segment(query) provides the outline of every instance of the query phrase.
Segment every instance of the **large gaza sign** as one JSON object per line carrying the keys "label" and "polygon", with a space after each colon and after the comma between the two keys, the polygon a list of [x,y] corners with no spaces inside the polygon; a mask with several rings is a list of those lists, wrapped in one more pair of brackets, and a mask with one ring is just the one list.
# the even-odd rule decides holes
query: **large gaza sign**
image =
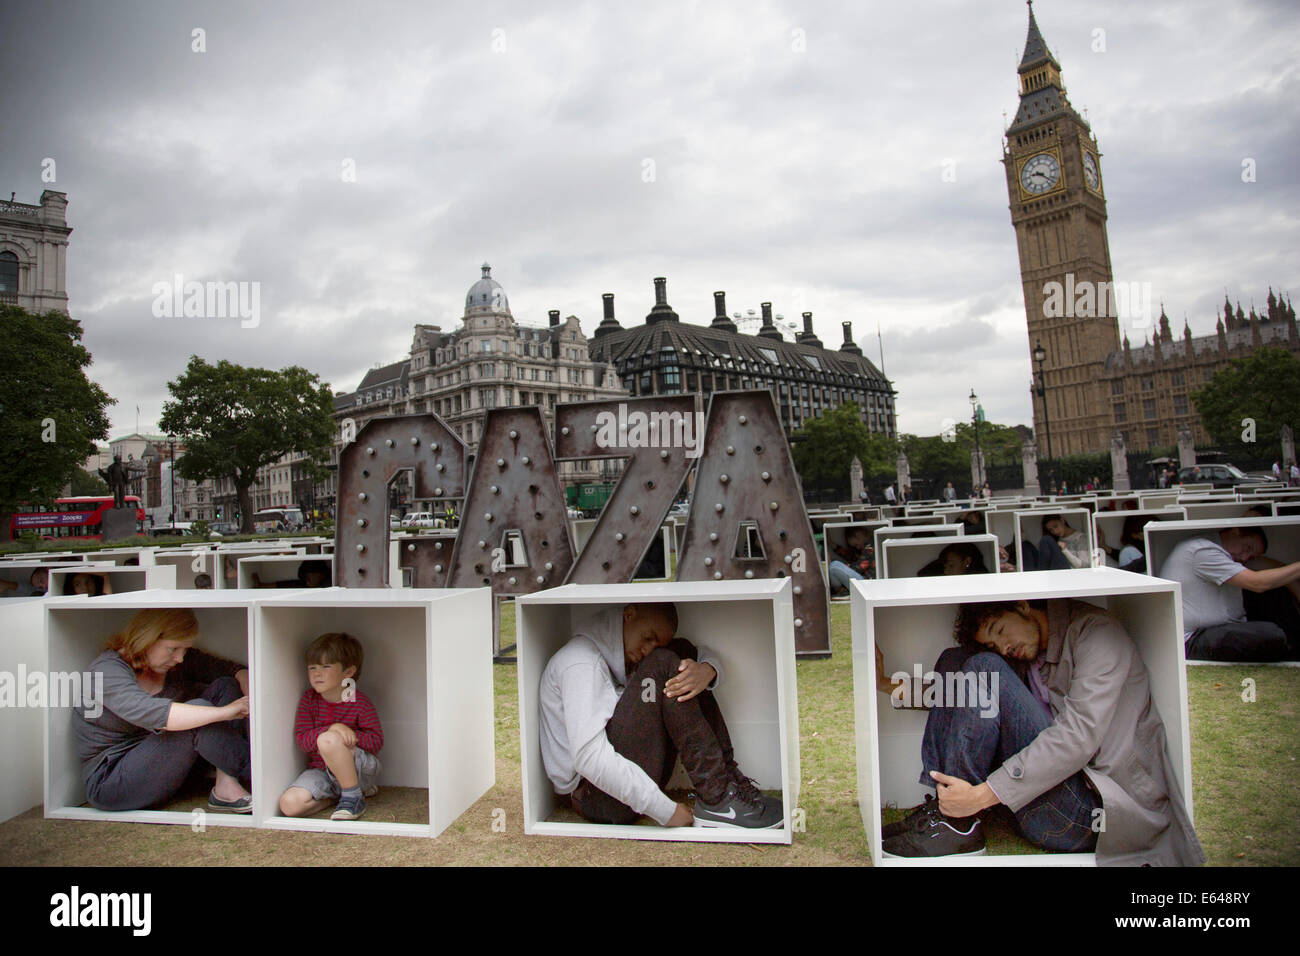
{"label": "large gaza sign", "polygon": [[[788,577],[792,578],[796,651],[805,657],[830,654],[828,597],[789,449],[769,390],[714,393],[706,416],[697,412],[692,394],[557,405],[553,454],[538,408],[489,409],[472,472],[465,481],[465,446],[436,415],[399,416],[368,421],[341,454],[336,549],[336,584],[352,587],[383,587],[400,569],[387,567],[387,487],[401,470],[413,471],[415,499],[463,499],[461,524],[453,547],[445,537],[403,539],[398,552],[416,587],[491,587],[494,598],[512,597],[569,583],[623,583],[631,580],[694,466],[694,493],[675,579],[680,581]],[[624,470],[583,550],[575,556],[556,461],[621,459]]]}

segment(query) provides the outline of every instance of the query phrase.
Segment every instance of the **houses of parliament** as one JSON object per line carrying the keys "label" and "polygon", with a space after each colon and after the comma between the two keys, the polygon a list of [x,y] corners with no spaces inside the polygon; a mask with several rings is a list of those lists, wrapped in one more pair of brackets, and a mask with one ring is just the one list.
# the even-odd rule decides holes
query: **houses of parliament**
{"label": "houses of parliament", "polygon": [[[1020,103],[1014,119],[1005,131],[1003,160],[1018,251],[1035,385],[1033,397],[1034,429],[1039,452],[1053,457],[1106,451],[1117,432],[1131,451],[1175,445],[1180,426],[1190,426],[1198,444],[1210,443],[1190,395],[1232,361],[1268,345],[1300,354],[1296,314],[1288,297],[1269,288],[1263,315],[1225,299],[1214,335],[1192,336],[1187,322],[1177,337],[1161,304],[1159,318],[1150,323],[1149,340],[1134,344],[1123,334],[1109,292],[1114,288],[1106,227],[1107,209],[1099,146],[1087,123],[1068,102],[1059,63],[1045,43],[1029,3],[1028,38],[1019,67]],[[1061,290],[1088,290],[1081,309],[1061,307]]]}

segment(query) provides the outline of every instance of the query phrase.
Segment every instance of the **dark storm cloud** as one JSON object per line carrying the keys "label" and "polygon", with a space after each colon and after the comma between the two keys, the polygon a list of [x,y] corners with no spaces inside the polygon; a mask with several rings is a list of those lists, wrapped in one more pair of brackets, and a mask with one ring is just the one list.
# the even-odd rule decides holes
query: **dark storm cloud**
{"label": "dark storm cloud", "polygon": [[[69,290],[73,314],[84,323],[97,379],[116,397],[114,431],[150,426],[190,353],[265,366],[304,365],[345,391],[371,366],[403,357],[416,321],[454,328],[481,261],[490,260],[520,322],[543,325],[547,308],[579,316],[588,332],[600,318],[600,293],[615,292],[620,321],[635,325],[652,306],[652,277],[668,275],[670,300],[686,321],[708,323],[714,289],[726,290],[731,312],[769,301],[790,321],[811,310],[821,339],[836,346],[845,319],[870,358],[879,359],[878,327],[905,431],[935,433],[944,417],[962,418],[972,386],[995,421],[1027,422],[1029,363],[1015,239],[1009,220],[1000,126],[1017,105],[1015,68],[1026,36],[1024,4],[936,0],[928,5],[766,2],[747,4],[258,4],[69,3],[6,5],[0,15],[3,35],[21,37],[0,63],[7,108],[0,185],[36,202],[42,158],[54,156],[70,205]],[[1295,8],[1289,3],[1042,3],[1034,8],[1077,108],[1086,108],[1101,147],[1115,280],[1149,283],[1180,331],[1184,312],[1197,334],[1210,330],[1224,291],[1261,308],[1268,285],[1292,291],[1300,282],[1296,258],[1300,99]],[[151,288],[179,273],[187,279],[260,282],[262,315],[258,328],[240,329],[238,320],[154,318]],[[193,28],[206,30],[207,53],[191,52]],[[1250,158],[1258,178],[1243,184],[1241,162]]]}

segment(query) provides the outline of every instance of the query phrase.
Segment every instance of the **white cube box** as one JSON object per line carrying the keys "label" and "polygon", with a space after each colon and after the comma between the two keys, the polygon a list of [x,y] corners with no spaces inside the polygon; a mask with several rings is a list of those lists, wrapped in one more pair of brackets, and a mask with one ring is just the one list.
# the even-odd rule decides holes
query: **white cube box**
{"label": "white cube box", "polygon": [[1168,754],[1192,819],[1191,757],[1179,587],[1175,584],[1114,569],[1081,570],[910,579],[888,582],[855,581],[851,588],[855,719],[859,805],[874,865],[896,866],[1029,865],[1095,865],[1095,853],[988,854],[984,856],[904,859],[882,856],[881,808],[891,804],[903,809],[920,803],[930,790],[919,783],[926,711],[893,708],[890,698],[877,690],[875,648],[881,647],[887,675],[902,671],[911,674],[916,663],[929,672],[944,649],[954,646],[951,630],[959,608],[963,603],[1068,598],[1089,602],[1110,611],[1122,621],[1149,671],[1153,701],[1165,724]]}
{"label": "white cube box", "polygon": [[[885,541],[883,551],[878,557],[878,565],[882,567],[884,579],[916,577],[922,568],[939,557],[944,548],[952,544],[952,535],[937,539],[890,539]],[[989,573],[1000,573],[997,538],[992,535],[960,535],[961,543],[976,546]]]}
{"label": "white cube box", "polygon": [[[829,588],[829,565],[832,560],[836,560],[833,549],[837,546],[846,546],[845,536],[851,528],[860,528],[865,530],[874,548],[874,534],[877,529],[891,527],[891,521],[884,519],[849,521],[824,524],[822,530],[822,562],[823,574]],[[849,597],[837,598],[832,595],[830,599],[832,603],[848,603]]]}
{"label": "white cube box", "polygon": [[[800,785],[797,687],[795,670],[792,590],[789,579],[563,586],[516,599],[520,728],[525,834],[711,842],[791,843],[791,811],[797,804]],[[572,638],[575,615],[590,611],[595,606],[674,601],[679,615],[678,636],[716,651],[727,673],[715,695],[728,727],[739,767],[763,789],[780,789],[786,816],[782,829],[766,830],[602,824],[550,821],[557,799],[541,758],[539,693],[542,674],[551,657]]]}
{"label": "white cube box", "polygon": [[[1275,517],[1274,501],[1267,499],[1259,499],[1243,501],[1228,501],[1204,503],[1194,502],[1188,498],[1179,503],[1188,520],[1231,519],[1248,519],[1252,517]],[[1267,515],[1251,515],[1247,513],[1253,509],[1264,509]]]}
{"label": "white cube box", "polygon": [[[1151,521],[1176,521],[1185,520],[1183,509],[1179,507],[1170,507],[1157,510],[1098,511],[1092,517],[1094,533],[1094,541],[1098,542],[1097,547],[1100,547],[1100,542],[1103,536],[1106,544],[1118,553],[1122,548],[1121,538],[1124,526],[1127,520],[1132,517],[1140,518],[1144,526]],[[1115,558],[1108,555],[1105,557],[1106,567],[1119,567]]]}
{"label": "white cube box", "polygon": [[211,584],[210,589],[217,589],[218,552],[204,548],[196,548],[191,551],[174,551],[166,553],[159,552],[155,557],[157,565],[175,567],[178,590],[197,590],[196,580],[200,574],[208,574]]}
{"label": "white cube box", "polygon": [[30,596],[31,576],[36,569],[45,569],[47,573],[47,591],[48,589],[48,572],[57,568],[85,568],[84,562],[71,561],[56,563],[31,560],[16,560],[0,564],[0,580],[12,582],[18,586],[17,591],[0,591],[0,602],[10,599]]}
{"label": "white cube box", "polygon": [[1091,567],[1092,553],[1095,544],[1091,510],[1084,508],[1048,508],[1015,512],[1015,547],[1013,557],[1018,571],[1023,571],[1022,545],[1029,541],[1034,548],[1046,533],[1043,527],[1044,516],[1058,515],[1070,526],[1085,535],[1088,556],[1083,567]]}
{"label": "white cube box", "polygon": [[0,823],[41,804],[43,785],[43,752],[44,701],[29,699],[29,675],[47,672],[43,630],[45,598],[24,597],[0,601],[0,682],[8,682],[10,687],[0,689],[0,794]]}
{"label": "white cube box", "polygon": [[89,561],[102,564],[107,563],[119,566],[125,566],[130,562],[134,562],[134,566],[149,566],[155,564],[155,555],[159,549],[152,547],[139,547],[137,548],[126,548],[104,549],[87,553]]}
{"label": "white cube box", "polygon": [[257,589],[252,575],[257,575],[263,587],[270,584],[274,587],[299,587],[297,576],[301,565],[308,561],[314,564],[323,563],[329,567],[329,576],[326,580],[326,586],[332,585],[333,577],[333,555],[314,555],[296,554],[294,555],[261,555],[242,558],[238,564],[238,589]]}
{"label": "white cube box", "polygon": [[1257,527],[1263,530],[1268,540],[1267,556],[1285,564],[1300,561],[1300,516],[1281,516],[1271,518],[1187,520],[1150,524],[1144,529],[1148,561],[1148,574],[1156,576],[1176,545],[1183,540],[1200,537],[1219,543],[1219,531],[1231,527]]}
{"label": "white cube box", "polygon": [[219,589],[239,589],[238,565],[245,558],[265,556],[284,556],[299,555],[303,552],[287,547],[272,547],[250,543],[250,546],[230,545],[222,545],[217,550],[217,566],[221,573],[214,579],[214,588]]}
{"label": "white cube box", "polygon": [[892,525],[875,529],[874,533],[874,550],[877,557],[875,569],[877,579],[883,579],[883,568],[878,556],[882,555],[885,541],[899,539],[946,537],[964,534],[965,526],[958,522],[950,523],[898,526]]}
{"label": "white cube box", "polygon": [[[491,594],[489,589],[361,589],[304,590],[256,602],[254,669],[254,818],[266,828],[435,837],[495,785]],[[374,814],[355,821],[283,816],[278,807],[282,793],[309,764],[292,734],[298,701],[308,687],[305,650],[317,636],[332,631],[343,631],[360,640],[365,655],[357,689],[370,698],[380,718],[384,738],[379,785],[383,786],[428,789],[428,819],[417,823],[392,822]]]}
{"label": "white cube box", "polygon": [[[172,589],[109,594],[92,600],[83,596],[45,600],[45,642],[50,673],[84,673],[89,665],[104,649],[107,638],[124,627],[139,610],[150,608],[192,608],[200,626],[195,648],[243,664],[251,659],[252,592],[243,595],[233,591],[177,591]],[[87,806],[80,765],[72,733],[73,717],[68,708],[51,708],[46,712],[44,793],[46,818],[189,825],[195,820],[192,810],[141,810],[108,812]],[[245,827],[256,825],[252,816],[207,811],[206,800],[198,800],[194,808],[203,809],[205,825]],[[251,751],[256,755],[255,719]],[[250,670],[251,683],[256,687],[256,675]]]}
{"label": "white cube box", "polygon": [[111,588],[111,594],[167,589],[171,590],[176,588],[176,571],[175,567],[155,565],[135,567],[93,564],[56,568],[50,572],[48,593],[51,597],[72,595],[73,577],[79,574],[92,574],[106,578],[106,587]]}

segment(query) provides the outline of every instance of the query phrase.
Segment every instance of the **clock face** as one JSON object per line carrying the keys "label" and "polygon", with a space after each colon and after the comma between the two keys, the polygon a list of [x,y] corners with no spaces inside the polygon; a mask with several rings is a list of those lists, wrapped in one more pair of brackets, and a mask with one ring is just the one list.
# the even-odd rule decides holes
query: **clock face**
{"label": "clock face", "polygon": [[1041,194],[1053,188],[1058,182],[1060,178],[1060,171],[1058,162],[1053,155],[1044,153],[1035,156],[1023,165],[1021,176],[1021,184],[1025,191],[1032,194]]}
{"label": "clock face", "polygon": [[1100,191],[1100,179],[1098,167],[1096,159],[1089,152],[1084,152],[1083,157],[1083,167],[1085,179],[1089,187],[1095,191]]}

